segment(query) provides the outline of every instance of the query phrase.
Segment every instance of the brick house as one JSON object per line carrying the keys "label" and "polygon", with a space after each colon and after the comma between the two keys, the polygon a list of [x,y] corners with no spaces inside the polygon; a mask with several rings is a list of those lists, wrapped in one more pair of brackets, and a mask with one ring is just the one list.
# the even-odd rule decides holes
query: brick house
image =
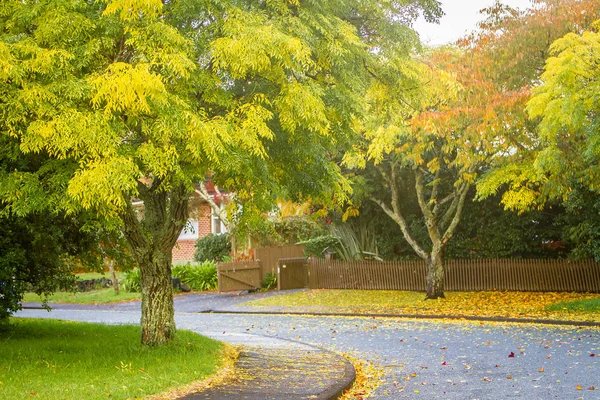
{"label": "brick house", "polygon": [[[174,264],[183,263],[194,260],[195,244],[198,238],[212,234],[224,233],[227,232],[225,225],[221,221],[212,211],[210,205],[196,194],[190,201],[189,207],[190,211],[190,217],[176,244],[172,252],[172,260]],[[211,181],[208,181],[205,185],[209,195],[216,197],[217,194]],[[222,199],[214,199],[220,201]]]}

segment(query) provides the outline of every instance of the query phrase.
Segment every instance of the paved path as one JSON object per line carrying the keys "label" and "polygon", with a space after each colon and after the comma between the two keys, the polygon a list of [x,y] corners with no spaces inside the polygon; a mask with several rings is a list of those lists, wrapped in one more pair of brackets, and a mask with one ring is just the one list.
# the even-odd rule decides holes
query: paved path
{"label": "paved path", "polygon": [[[178,300],[176,318],[178,327],[205,333],[227,340],[228,335],[248,333],[269,337],[297,341],[352,355],[357,358],[373,362],[383,372],[381,384],[374,392],[374,399],[422,398],[427,399],[494,399],[517,398],[542,399],[600,399],[600,372],[600,330],[588,328],[500,324],[422,321],[356,317],[310,317],[275,315],[201,314],[182,310],[204,310],[205,306],[195,305],[199,298],[188,297]],[[140,313],[131,305],[109,308],[95,308],[95,313],[90,310],[58,309],[49,313],[42,310],[23,310],[16,316],[27,317],[45,317],[107,323],[139,323]],[[235,301],[245,298],[237,296]]]}
{"label": "paved path", "polygon": [[187,400],[292,400],[329,400],[338,396],[352,385],[356,373],[351,363],[340,355],[308,345],[292,341],[245,333],[201,332],[205,335],[237,345],[244,345],[236,363],[236,374],[233,379],[198,393],[191,394],[181,399]]}

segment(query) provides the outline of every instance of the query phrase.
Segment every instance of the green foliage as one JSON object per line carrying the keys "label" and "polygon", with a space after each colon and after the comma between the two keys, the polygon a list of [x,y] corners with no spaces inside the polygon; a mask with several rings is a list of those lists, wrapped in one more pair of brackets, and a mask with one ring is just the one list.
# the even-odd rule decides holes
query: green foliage
{"label": "green foliage", "polygon": [[557,221],[562,228],[562,239],[566,245],[570,250],[569,256],[578,259],[586,259],[593,258],[597,261],[600,261],[600,199],[597,193],[588,189],[585,185],[579,184],[575,184],[572,191],[569,195],[569,199],[563,203],[565,209],[564,213],[558,216]]}
{"label": "green foliage", "polygon": [[189,331],[180,331],[172,344],[158,348],[143,346],[140,342],[140,328],[129,325],[113,325],[81,323],[43,319],[19,319],[11,319],[11,330],[0,338],[0,399],[15,399],[35,396],[45,400],[114,399],[138,398],[161,394],[174,387],[182,387],[193,382],[201,381],[218,370],[222,362],[223,346],[218,342]]}
{"label": "green foliage", "polygon": [[124,273],[120,281],[120,286],[121,284],[122,289],[128,292],[141,292],[141,273],[140,269],[136,267],[131,270]]}
{"label": "green foliage", "polygon": [[[481,26],[482,30],[473,41],[474,60],[482,58],[487,60],[484,70],[504,97],[510,93],[506,90],[521,88],[528,101],[526,109],[530,117],[519,130],[510,129],[502,134],[506,141],[512,144],[512,150],[494,159],[495,168],[489,171],[478,184],[478,197],[494,196],[502,192],[502,203],[506,208],[521,212],[540,209],[548,202],[566,200],[576,184],[584,183],[594,191],[597,184],[596,160],[593,155],[595,144],[594,97],[597,85],[597,72],[592,65],[598,57],[598,45],[593,21],[599,17],[600,5],[596,0],[547,0],[526,11],[507,10],[499,4],[487,10],[489,17]],[[518,113],[523,108],[520,104],[512,109]]]}
{"label": "green foliage", "polygon": [[282,244],[293,244],[323,235],[326,231],[315,221],[307,216],[295,216],[293,217],[287,217],[276,220],[273,224],[274,226],[274,230],[279,237]]}
{"label": "green foliage", "polygon": [[277,287],[277,274],[275,273],[268,272],[263,279],[261,283],[261,289],[264,291],[273,289]]}
{"label": "green foliage", "polygon": [[[215,262],[211,261],[206,261],[198,265],[188,263],[186,264],[176,265],[172,267],[172,276],[181,279],[181,282],[186,284],[193,290],[214,290],[217,286],[217,270]],[[130,292],[141,292],[141,273],[139,268],[135,268],[130,271],[125,272],[121,280],[121,285],[124,290]]]}
{"label": "green foliage", "polygon": [[199,262],[203,262],[207,261],[218,262],[222,261],[231,253],[231,241],[228,234],[209,234],[198,239],[195,244],[196,250],[194,255],[194,259]]}
{"label": "green foliage", "polygon": [[597,132],[600,122],[598,115],[600,108],[596,100],[600,87],[600,74],[596,66],[600,59],[600,20],[594,26],[594,31],[587,31],[580,35],[571,33],[555,41],[551,47],[552,56],[547,60],[545,70],[541,77],[543,84],[536,88],[527,108],[532,117],[541,119],[538,128],[544,146],[537,155],[534,166],[538,174],[550,177],[547,186],[553,186],[551,194],[567,198],[573,182],[580,182],[593,191],[600,192],[600,171],[598,167],[598,156],[600,152],[600,137]]}
{"label": "green foliage", "polygon": [[[363,92],[370,76],[368,68],[383,60],[397,59],[418,49],[418,38],[409,25],[421,12],[433,22],[442,14],[438,1],[416,1],[408,7],[402,2],[343,0],[322,2],[274,1],[42,0],[36,1],[4,0],[0,9],[0,136],[15,138],[19,153],[48,156],[32,169],[15,168],[0,175],[0,199],[11,211],[23,215],[43,208],[68,212],[89,209],[106,218],[114,226],[122,228],[141,269],[157,268],[146,260],[164,259],[158,273],[168,275],[168,255],[187,219],[187,207],[194,183],[210,174],[219,187],[236,193],[235,202],[242,208],[232,221],[240,230],[274,205],[274,198],[316,197],[342,204],[351,189],[335,159],[353,141],[355,120],[365,113]],[[159,325],[174,326],[173,315],[165,315],[166,320],[152,326],[148,340],[158,344],[170,339],[157,337],[173,329],[158,329]],[[144,202],[144,213],[136,213],[131,203],[134,198]],[[156,299],[148,286],[146,305]]]}
{"label": "green foliage", "polygon": [[217,274],[217,267],[215,261],[204,261],[202,264],[196,265],[188,263],[187,264],[177,265],[173,266],[172,271],[173,277],[181,278],[181,282],[186,284],[193,290],[205,291],[206,290],[212,290],[216,289],[218,285]]}
{"label": "green foliage", "polygon": [[[370,240],[367,236],[369,232],[366,230],[361,230],[358,232],[352,228],[349,224],[342,223],[340,224],[332,225],[330,227],[332,234],[337,240],[337,242],[333,249],[334,249],[336,257],[343,260],[353,260],[372,259],[381,260],[377,253],[374,241]],[[374,240],[374,235],[370,237]]]}
{"label": "green foliage", "polygon": [[467,201],[465,205],[465,211],[460,225],[457,229],[454,240],[447,246],[446,257],[454,259],[483,258],[487,259],[500,258],[563,258],[567,256],[570,249],[564,245],[562,232],[565,222],[562,218],[565,214],[565,209],[559,205],[555,205],[544,210],[535,210],[518,214],[503,208],[500,204],[500,195],[480,201]]}
{"label": "green foliage", "polygon": [[[318,257],[322,258],[326,252],[332,254],[335,258],[343,260],[353,260],[372,259],[381,260],[378,254],[374,241],[365,242],[364,238],[369,233],[366,231],[360,231],[357,233],[348,223],[342,223],[330,226],[331,234],[317,237],[299,243],[305,245],[305,255],[309,257]],[[369,236],[374,240],[374,236]]]}
{"label": "green foliage", "polygon": [[0,323],[6,322],[8,315],[21,308],[19,304],[24,292],[31,291],[43,296],[44,301],[46,296],[57,290],[73,290],[74,279],[72,268],[80,261],[93,263],[98,261],[93,254],[97,244],[95,236],[81,231],[82,222],[78,218],[55,215],[30,214],[26,218],[9,215],[2,216],[3,207],[0,205]]}
{"label": "green foliage", "polygon": [[298,243],[305,246],[304,254],[308,257],[318,257],[323,258],[326,250],[330,249],[334,249],[338,243],[338,239],[332,235],[327,235],[314,238]]}
{"label": "green foliage", "polygon": [[[32,155],[24,156],[19,154],[18,141],[0,133],[0,323],[7,320],[8,315],[20,308],[19,302],[24,292],[30,290],[44,297],[59,289],[72,290],[74,279],[70,270],[77,265],[86,265],[92,268],[101,266],[102,257],[98,239],[103,236],[103,229],[91,230],[90,226],[98,223],[87,213],[80,212],[68,214],[57,209],[57,199],[52,189],[65,182],[59,174],[48,184],[49,193],[40,187],[17,194],[26,198],[25,208],[11,209],[5,197],[11,188],[10,183],[4,180],[7,175],[15,171],[33,171],[48,158],[43,155]],[[38,172],[44,174],[52,173],[53,169]]]}

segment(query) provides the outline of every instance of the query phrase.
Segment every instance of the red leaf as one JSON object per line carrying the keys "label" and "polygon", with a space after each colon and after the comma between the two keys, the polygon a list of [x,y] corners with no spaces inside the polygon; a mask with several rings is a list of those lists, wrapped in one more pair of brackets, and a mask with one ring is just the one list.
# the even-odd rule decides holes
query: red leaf
{"label": "red leaf", "polygon": [[511,352],[508,356],[508,358],[514,358],[515,357],[515,353],[513,352]]}
{"label": "red leaf", "polygon": [[442,365],[445,366],[448,364],[444,361],[443,363],[442,361]]}
{"label": "red leaf", "polygon": [[591,352],[590,357],[595,357],[595,355],[596,354],[592,353]]}

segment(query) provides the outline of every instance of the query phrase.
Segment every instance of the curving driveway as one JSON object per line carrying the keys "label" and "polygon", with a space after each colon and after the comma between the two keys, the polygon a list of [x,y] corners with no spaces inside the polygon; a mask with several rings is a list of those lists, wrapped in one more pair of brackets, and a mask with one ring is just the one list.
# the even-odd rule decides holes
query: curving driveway
{"label": "curving driveway", "polygon": [[[412,398],[435,399],[502,399],[511,398],[546,399],[600,399],[600,329],[490,323],[469,323],[453,321],[424,321],[354,317],[324,317],[236,314],[205,314],[191,311],[206,310],[200,303],[204,300],[219,301],[218,297],[191,296],[178,299],[176,316],[178,327],[204,333],[226,340],[230,334],[245,333],[287,339],[310,344],[347,354],[372,363],[383,372],[380,385],[373,393],[373,399],[395,399]],[[17,317],[38,317],[109,323],[139,323],[140,314],[134,303],[112,307],[86,307],[85,311],[72,306],[50,312],[31,309],[18,312]],[[239,302],[235,297],[226,301]]]}

